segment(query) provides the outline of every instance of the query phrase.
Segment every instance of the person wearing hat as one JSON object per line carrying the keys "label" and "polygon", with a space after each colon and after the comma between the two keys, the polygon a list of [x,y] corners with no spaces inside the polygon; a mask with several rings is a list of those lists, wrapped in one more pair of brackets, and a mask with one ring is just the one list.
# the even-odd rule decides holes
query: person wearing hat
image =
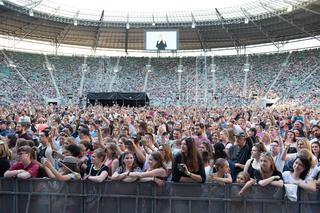
{"label": "person wearing hat", "polygon": [[3,120],[0,120],[0,136],[5,137],[9,135],[10,134],[10,130],[9,130],[7,125],[7,121]]}
{"label": "person wearing hat", "polygon": [[60,181],[78,180],[81,179],[79,166],[79,160],[76,158],[72,156],[65,156],[63,160],[59,162],[60,166],[61,166],[59,170],[56,170],[48,159],[44,158],[42,158],[42,165],[43,165],[47,175],[49,178],[56,179]]}
{"label": "person wearing hat", "polygon": [[229,148],[229,151],[230,159],[233,160],[235,167],[235,173],[236,175],[243,170],[248,159],[250,159],[251,155],[251,148],[246,141],[246,137],[244,132],[241,132],[236,135],[236,144],[235,144]]}

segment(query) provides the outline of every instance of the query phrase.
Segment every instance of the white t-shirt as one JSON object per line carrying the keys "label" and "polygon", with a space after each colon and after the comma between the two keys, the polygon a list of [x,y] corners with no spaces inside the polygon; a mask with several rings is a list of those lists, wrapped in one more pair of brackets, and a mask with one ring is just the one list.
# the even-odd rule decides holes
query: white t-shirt
{"label": "white t-shirt", "polygon": [[[282,175],[284,182],[284,183],[288,184],[286,183],[294,184],[298,184],[302,181],[305,181],[299,178],[298,180],[294,179],[290,171],[286,171],[282,173]],[[311,180],[313,179],[309,176],[308,176],[304,179],[307,180]]]}

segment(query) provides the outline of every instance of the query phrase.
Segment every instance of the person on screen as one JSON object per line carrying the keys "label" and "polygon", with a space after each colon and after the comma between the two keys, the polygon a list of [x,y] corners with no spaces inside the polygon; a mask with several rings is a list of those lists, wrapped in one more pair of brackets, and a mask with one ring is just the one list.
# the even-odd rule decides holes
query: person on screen
{"label": "person on screen", "polygon": [[159,50],[165,50],[167,46],[166,42],[162,34],[159,35],[159,40],[157,41],[156,46],[158,49]]}

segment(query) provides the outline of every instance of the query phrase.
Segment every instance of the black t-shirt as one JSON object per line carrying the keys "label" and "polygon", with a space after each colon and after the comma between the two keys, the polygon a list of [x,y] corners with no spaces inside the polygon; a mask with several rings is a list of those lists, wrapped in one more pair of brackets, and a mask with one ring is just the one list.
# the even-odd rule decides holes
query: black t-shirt
{"label": "black t-shirt", "polygon": [[2,157],[4,158],[0,158],[0,177],[3,177],[4,173],[10,168],[10,163],[8,159],[6,158],[8,157]]}
{"label": "black t-shirt", "polygon": [[103,165],[102,166],[100,169],[96,170],[95,171],[94,166],[92,163],[90,167],[89,165],[86,170],[86,174],[90,175],[91,176],[98,176],[104,171],[106,171],[109,175],[109,168],[107,166]]}
{"label": "black t-shirt", "polygon": [[[239,163],[245,165],[248,159],[249,160],[251,156],[251,148],[246,144],[245,146],[240,149],[239,150],[236,156],[236,158],[234,162],[235,163]],[[237,174],[241,171],[243,170],[238,167],[235,168],[236,174]]]}
{"label": "black t-shirt", "polygon": [[[254,170],[254,179],[258,182],[261,180],[263,180],[262,176],[259,170]],[[282,173],[277,170],[273,171],[273,172],[271,176],[279,176],[281,180],[283,180]]]}
{"label": "black t-shirt", "polygon": [[[183,154],[179,153],[174,157],[174,159],[172,167],[172,181],[175,182],[180,182],[180,178],[183,177],[188,177],[187,175],[179,170],[178,167],[179,163],[180,164],[185,162],[182,162],[182,155]],[[200,158],[198,159],[199,167],[199,171],[193,172],[191,173],[195,174],[200,175],[202,179],[202,183],[204,183],[206,180],[206,176],[204,166]]]}

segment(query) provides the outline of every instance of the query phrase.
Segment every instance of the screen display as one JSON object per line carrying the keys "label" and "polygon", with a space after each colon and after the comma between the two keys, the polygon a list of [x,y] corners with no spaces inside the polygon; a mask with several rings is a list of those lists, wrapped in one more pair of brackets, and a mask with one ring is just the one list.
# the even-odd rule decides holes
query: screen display
{"label": "screen display", "polygon": [[174,30],[165,30],[163,31],[145,31],[145,49],[148,50],[157,50],[161,51],[170,50],[177,50],[178,48],[178,32]]}

